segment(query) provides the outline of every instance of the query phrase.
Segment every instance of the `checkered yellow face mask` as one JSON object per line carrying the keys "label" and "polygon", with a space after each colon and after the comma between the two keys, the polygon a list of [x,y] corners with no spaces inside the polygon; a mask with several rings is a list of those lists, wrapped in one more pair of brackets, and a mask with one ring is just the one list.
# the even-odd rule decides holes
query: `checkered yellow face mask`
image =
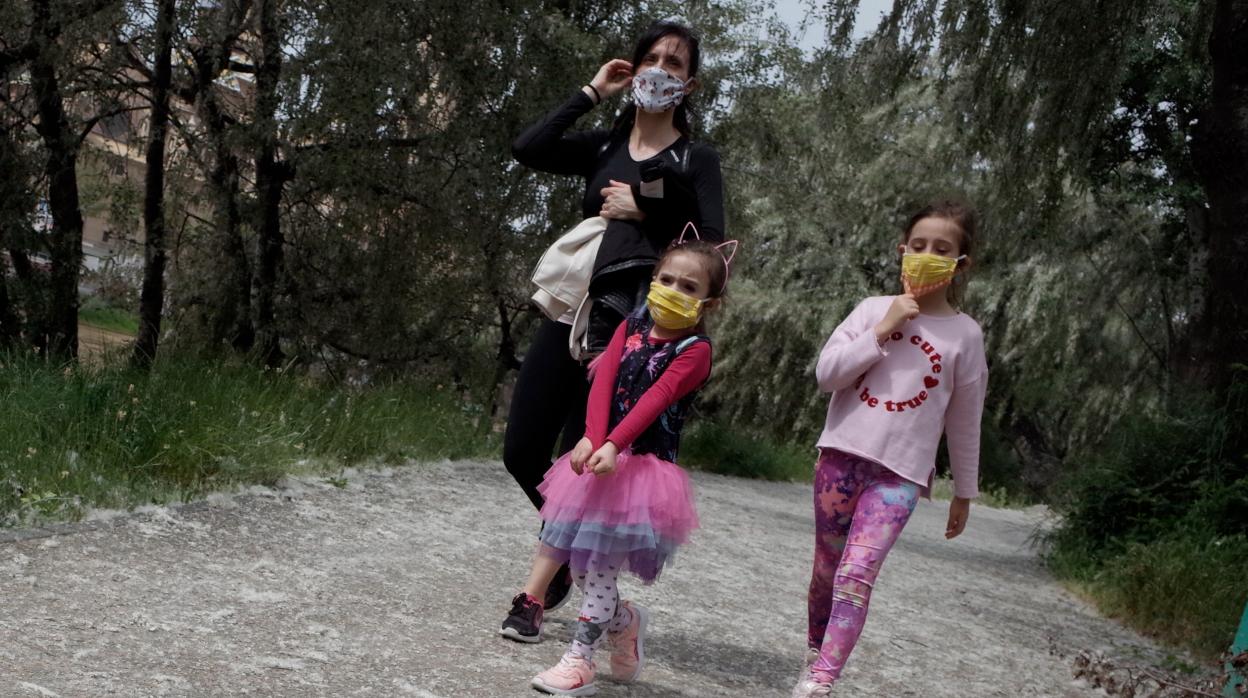
{"label": "checkered yellow face mask", "polygon": [[965,255],[954,258],[928,253],[904,253],[902,260],[902,279],[905,290],[915,296],[921,296],[944,287],[950,283],[956,274],[958,265]]}

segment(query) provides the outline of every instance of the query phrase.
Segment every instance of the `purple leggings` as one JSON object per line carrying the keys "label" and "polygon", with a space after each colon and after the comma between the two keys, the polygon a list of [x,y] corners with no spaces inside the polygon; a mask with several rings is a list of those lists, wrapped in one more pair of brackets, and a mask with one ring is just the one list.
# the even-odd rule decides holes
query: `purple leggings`
{"label": "purple leggings", "polygon": [[885,557],[899,536],[917,503],[920,487],[882,466],[832,449],[823,449],[817,465],[814,493],[816,540],[814,563],[808,598],[809,619],[808,642],[810,647],[819,650],[819,656],[810,669],[820,681],[836,681],[864,626],[871,591]]}

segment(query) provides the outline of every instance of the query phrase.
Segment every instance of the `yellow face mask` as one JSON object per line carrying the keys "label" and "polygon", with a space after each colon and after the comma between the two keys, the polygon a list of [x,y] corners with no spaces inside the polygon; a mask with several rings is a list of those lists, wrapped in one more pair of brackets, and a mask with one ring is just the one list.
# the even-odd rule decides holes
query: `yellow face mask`
{"label": "yellow face mask", "polygon": [[966,255],[954,258],[928,253],[904,253],[902,260],[902,281],[906,291],[916,296],[924,295],[947,285],[956,274],[958,264]]}
{"label": "yellow face mask", "polygon": [[680,330],[695,327],[699,318],[703,301],[676,290],[664,286],[653,280],[647,298],[649,312],[657,326],[670,330]]}

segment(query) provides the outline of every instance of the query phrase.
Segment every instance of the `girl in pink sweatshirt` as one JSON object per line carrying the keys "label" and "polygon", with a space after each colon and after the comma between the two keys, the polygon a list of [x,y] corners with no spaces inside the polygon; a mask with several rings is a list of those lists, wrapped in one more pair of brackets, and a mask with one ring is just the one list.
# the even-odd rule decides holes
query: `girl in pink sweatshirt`
{"label": "girl in pink sweatshirt", "polygon": [[955,486],[945,536],[953,539],[965,528],[971,499],[977,495],[980,424],[987,382],[987,368],[980,326],[953,305],[970,266],[975,227],[973,210],[955,201],[936,201],[911,217],[897,250],[901,259],[903,294],[864,299],[835,330],[821,352],[815,371],[820,389],[832,394],[819,446],[814,492],[816,539],[813,572],[809,590],[808,667],[792,693],[793,697],[828,696],[861,632],[872,588],[884,559],[902,531],[920,496],[928,496],[941,434],[945,434]]}

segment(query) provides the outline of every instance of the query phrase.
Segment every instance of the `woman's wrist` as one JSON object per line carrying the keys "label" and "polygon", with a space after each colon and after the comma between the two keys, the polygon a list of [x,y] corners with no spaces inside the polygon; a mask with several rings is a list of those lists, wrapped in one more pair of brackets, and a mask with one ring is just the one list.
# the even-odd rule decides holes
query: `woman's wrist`
{"label": "woman's wrist", "polygon": [[591,98],[595,105],[602,103],[602,96],[599,90],[591,83],[587,83],[582,89],[582,92]]}

